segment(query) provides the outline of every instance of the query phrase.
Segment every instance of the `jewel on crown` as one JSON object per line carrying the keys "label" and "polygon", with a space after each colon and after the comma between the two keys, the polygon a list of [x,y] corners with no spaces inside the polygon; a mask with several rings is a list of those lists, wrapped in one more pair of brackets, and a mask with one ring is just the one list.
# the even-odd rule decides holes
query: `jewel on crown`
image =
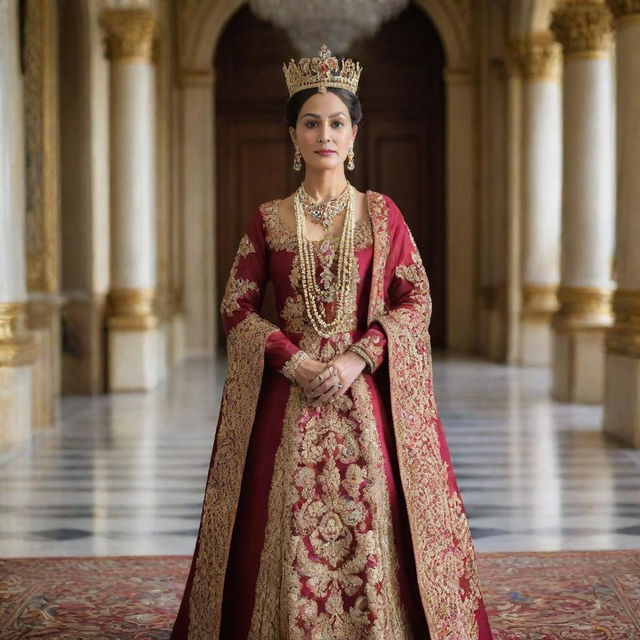
{"label": "jewel on crown", "polygon": [[317,57],[309,58],[301,58],[298,63],[292,58],[288,64],[283,64],[283,69],[290,97],[295,93],[301,90],[317,86],[320,93],[326,93],[328,87],[337,87],[346,89],[356,94],[360,75],[362,69],[359,63],[349,59],[345,59],[339,62],[324,43],[319,50]]}

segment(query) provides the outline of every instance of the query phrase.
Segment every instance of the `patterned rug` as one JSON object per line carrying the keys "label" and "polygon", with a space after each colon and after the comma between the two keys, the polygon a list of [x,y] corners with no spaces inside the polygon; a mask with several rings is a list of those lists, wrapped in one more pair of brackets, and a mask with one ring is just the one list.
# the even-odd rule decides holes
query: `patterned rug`
{"label": "patterned rug", "polygon": [[[85,558],[0,560],[0,640],[54,639],[59,640],[159,640],[168,638],[181,596],[190,561],[188,557],[119,557],[115,558]],[[485,600],[496,640],[640,640],[640,550],[595,552],[487,553],[477,555]]]}

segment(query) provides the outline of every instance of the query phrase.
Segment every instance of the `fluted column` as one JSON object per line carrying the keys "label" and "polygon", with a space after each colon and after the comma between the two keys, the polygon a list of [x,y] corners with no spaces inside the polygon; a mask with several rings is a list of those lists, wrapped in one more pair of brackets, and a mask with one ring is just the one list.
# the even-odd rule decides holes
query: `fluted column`
{"label": "fluted column", "polygon": [[615,322],[607,337],[604,430],[640,449],[640,128],[637,123],[640,110],[640,0],[608,0],[608,5],[615,17],[617,93],[617,228],[616,259],[618,288],[613,303]]}
{"label": "fluted column", "polygon": [[561,199],[561,96],[559,76],[559,47],[549,32],[535,33],[525,41],[514,43],[513,52],[523,75],[522,180],[522,214],[523,218],[522,257],[522,302],[519,363],[526,366],[548,366],[551,362],[551,319],[557,307],[556,291],[559,284]]}
{"label": "fluted column", "polygon": [[112,391],[153,388],[160,380],[166,371],[165,339],[159,311],[156,265],[156,221],[155,90],[153,47],[157,27],[155,17],[148,9],[105,9],[99,18],[106,34],[105,40],[110,66],[110,154],[111,242],[111,285],[108,316],[109,338],[109,386]]}
{"label": "fluted column", "polygon": [[35,359],[36,350],[32,335],[27,326],[27,309],[25,235],[24,145],[21,75],[19,65],[19,36],[16,0],[0,0],[0,296],[0,408],[0,449],[7,449],[30,438],[32,422],[32,376],[31,365]]}
{"label": "fluted column", "polygon": [[612,133],[613,116],[610,48],[611,14],[602,0],[580,1],[571,0],[561,3],[553,15],[551,28],[563,48],[564,59],[563,82],[563,164],[561,262],[561,282],[558,295],[560,308],[553,320],[553,395],[556,400],[574,402],[602,402],[604,386],[604,340],[606,331],[612,322],[611,310],[613,231],[614,173]]}

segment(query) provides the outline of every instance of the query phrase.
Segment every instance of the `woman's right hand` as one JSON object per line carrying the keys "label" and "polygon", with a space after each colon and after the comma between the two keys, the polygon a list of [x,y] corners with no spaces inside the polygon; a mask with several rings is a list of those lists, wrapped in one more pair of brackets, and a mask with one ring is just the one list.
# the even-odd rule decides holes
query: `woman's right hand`
{"label": "woman's right hand", "polygon": [[304,392],[310,385],[311,381],[327,368],[328,364],[309,357],[306,358],[296,367],[294,375],[295,381],[301,386]]}

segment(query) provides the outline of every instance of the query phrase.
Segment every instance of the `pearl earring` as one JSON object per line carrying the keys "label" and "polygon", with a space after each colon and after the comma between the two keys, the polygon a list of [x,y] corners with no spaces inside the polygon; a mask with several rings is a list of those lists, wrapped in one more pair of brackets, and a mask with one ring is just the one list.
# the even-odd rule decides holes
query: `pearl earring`
{"label": "pearl earring", "polygon": [[350,170],[354,170],[355,168],[353,147],[351,147],[351,148],[348,155],[348,161],[347,168]]}

